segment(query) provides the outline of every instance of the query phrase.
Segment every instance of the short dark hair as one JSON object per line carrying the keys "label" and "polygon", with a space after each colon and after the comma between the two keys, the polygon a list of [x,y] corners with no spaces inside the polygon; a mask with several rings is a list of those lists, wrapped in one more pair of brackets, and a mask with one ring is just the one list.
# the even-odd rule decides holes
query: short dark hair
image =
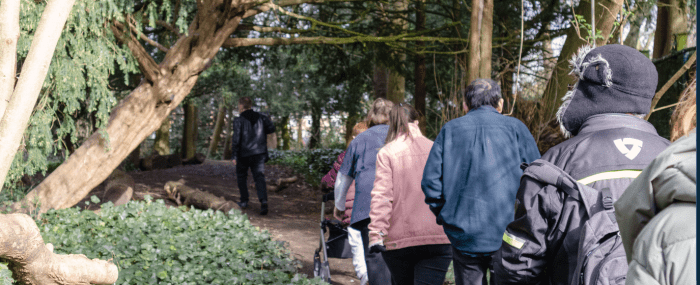
{"label": "short dark hair", "polygon": [[246,96],[247,97],[242,97],[238,100],[238,104],[243,106],[243,107],[245,110],[252,109],[252,102],[251,98]]}
{"label": "short dark hair", "polygon": [[471,111],[484,105],[489,105],[497,109],[500,99],[502,98],[500,85],[493,80],[480,78],[471,82],[464,92],[464,99],[467,106]]}

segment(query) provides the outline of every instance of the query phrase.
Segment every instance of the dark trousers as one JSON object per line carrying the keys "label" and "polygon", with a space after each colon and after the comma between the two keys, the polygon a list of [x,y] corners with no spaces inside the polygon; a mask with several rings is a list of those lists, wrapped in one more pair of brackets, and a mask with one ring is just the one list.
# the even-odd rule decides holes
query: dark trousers
{"label": "dark trousers", "polygon": [[446,244],[440,245],[428,245],[416,246],[393,250],[386,251],[382,255],[391,273],[393,280],[393,284],[400,285],[426,284],[435,285],[442,285],[452,259],[452,252],[451,245]]}
{"label": "dark trousers", "polygon": [[237,182],[241,197],[241,202],[249,202],[249,195],[247,181],[248,170],[250,167],[254,180],[258,198],[261,203],[267,203],[267,192],[264,174],[264,165],[265,153],[244,157],[239,157],[236,162],[236,168]]}
{"label": "dark trousers", "polygon": [[353,224],[352,227],[360,231],[361,233],[365,257],[365,261],[367,268],[368,280],[370,285],[376,285],[391,284],[391,274],[383,258],[381,253],[369,253],[369,231],[368,226],[370,222],[369,218]]}
{"label": "dark trousers", "polygon": [[[456,285],[468,285],[466,284],[475,285],[487,285],[487,273],[490,269],[491,265],[492,255],[495,253],[473,254],[464,253],[453,247],[452,246],[453,260],[453,265]],[[493,284],[493,278],[490,278],[491,284]]]}

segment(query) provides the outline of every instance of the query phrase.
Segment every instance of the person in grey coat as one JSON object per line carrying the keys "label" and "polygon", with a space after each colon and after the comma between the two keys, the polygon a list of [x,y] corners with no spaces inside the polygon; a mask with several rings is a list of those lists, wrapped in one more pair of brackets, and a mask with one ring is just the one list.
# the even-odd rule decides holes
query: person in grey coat
{"label": "person in grey coat", "polygon": [[[551,148],[541,157],[563,170],[579,182],[598,190],[609,188],[616,199],[653,159],[670,143],[658,135],[654,127],[642,118],[649,110],[658,80],[656,69],[652,62],[637,50],[621,45],[607,45],[592,49],[586,46],[572,59],[573,73],[579,78],[572,91],[567,93],[557,115],[562,131],[571,138]],[[585,212],[574,199],[567,199],[568,195],[554,187],[535,182],[522,183],[516,195],[515,218],[507,227],[503,237],[502,246],[493,257],[494,277],[496,284],[570,284],[576,267],[579,245],[579,228],[585,220]]]}

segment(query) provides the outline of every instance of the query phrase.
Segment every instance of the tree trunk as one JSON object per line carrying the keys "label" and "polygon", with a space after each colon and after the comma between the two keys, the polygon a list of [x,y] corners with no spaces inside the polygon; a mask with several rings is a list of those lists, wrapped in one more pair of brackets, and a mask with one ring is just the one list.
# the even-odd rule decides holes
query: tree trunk
{"label": "tree trunk", "polygon": [[172,181],[166,182],[164,188],[167,193],[169,198],[175,201],[179,205],[193,206],[200,209],[208,209],[219,210],[227,214],[232,208],[237,208],[236,203],[214,195],[210,193],[186,186],[184,180],[180,180],[178,181]]}
{"label": "tree trunk", "polygon": [[116,282],[118,277],[118,271],[117,266],[110,262],[97,259],[90,260],[84,255],[61,255],[53,253],[53,245],[44,243],[37,226],[32,218],[24,214],[5,214],[0,216],[0,257],[10,262],[9,267],[13,272],[13,278],[23,284],[34,285],[85,284],[112,284]]}
{"label": "tree trunk", "polygon": [[228,113],[228,119],[226,123],[226,137],[224,145],[224,150],[223,157],[226,161],[232,159],[232,152],[231,147],[233,132],[232,127],[232,123],[234,119],[233,114],[233,110],[229,108]]}
{"label": "tree trunk", "polygon": [[197,115],[197,107],[192,104],[185,104],[184,109],[184,114],[185,118],[183,134],[182,139],[182,156],[183,160],[187,160],[193,157],[196,153],[196,145]]}
{"label": "tree trunk", "polygon": [[155,142],[154,140],[153,150],[160,155],[170,155],[170,129],[171,125],[170,116],[167,116],[162,122],[156,133]]}
{"label": "tree trunk", "polygon": [[[414,59],[415,63],[414,70],[414,79],[415,83],[414,96],[414,106],[420,115],[419,120],[419,125],[422,132],[425,133],[426,129],[426,84],[425,86],[426,71],[425,54],[416,54]],[[416,17],[416,33],[425,30],[426,19],[425,8],[425,0],[420,0],[417,2]],[[425,42],[417,42],[416,45],[418,50],[425,48]]]}
{"label": "tree trunk", "polygon": [[210,144],[207,157],[212,157],[216,154],[222,131],[226,114],[226,109],[224,104],[221,104],[219,107],[217,118]]}
{"label": "tree trunk", "polygon": [[304,145],[303,136],[303,124],[304,122],[303,115],[302,113],[298,119],[298,123],[297,130],[298,128],[297,136],[297,140],[302,146]]}
{"label": "tree trunk", "polygon": [[289,115],[282,117],[279,124],[279,129],[280,129],[282,145],[281,149],[284,150],[289,150],[291,141],[289,126]]}
{"label": "tree trunk", "polygon": [[376,64],[374,68],[373,75],[373,89],[375,98],[387,98],[388,91],[389,71],[386,67],[380,64]]}
{"label": "tree trunk", "polygon": [[[9,98],[0,98],[0,101],[8,102],[0,116],[0,188],[4,184],[6,177],[19,147],[44,81],[61,32],[76,0],[53,0],[48,2],[37,27],[27,56],[23,65],[21,75],[14,88]],[[10,23],[8,27],[4,27],[5,20],[15,20],[18,13],[19,5],[13,0],[8,3],[2,2],[2,16],[8,16],[10,19],[3,19],[2,36],[7,38],[2,39],[0,59],[2,59],[1,76],[10,74],[13,78],[2,78],[3,88],[10,86],[10,80],[14,85],[14,68],[6,61],[12,58],[16,59],[16,42],[10,38],[14,36],[18,22]],[[123,160],[122,157],[117,164]]]}
{"label": "tree trunk", "polygon": [[359,115],[353,112],[354,113],[349,113],[347,118],[345,122],[345,134],[344,138],[346,143],[346,147],[349,146],[349,145],[353,138],[353,131],[354,127],[358,122],[360,119]]}
{"label": "tree trunk", "polygon": [[312,117],[311,136],[309,142],[308,149],[314,149],[319,147],[321,140],[321,126],[322,110],[313,107],[311,117]]}
{"label": "tree trunk", "polygon": [[16,47],[20,34],[19,22],[20,0],[3,0],[0,4],[0,19],[3,19],[0,28],[0,57],[0,119],[4,112],[10,99],[15,86],[15,78],[17,62],[17,51]]}
{"label": "tree trunk", "polygon": [[[538,112],[540,117],[539,122],[544,123],[553,117],[561,103],[561,99],[567,92],[568,85],[574,83],[574,78],[569,75],[570,69],[569,60],[578,50],[582,46],[587,43],[584,39],[588,37],[588,31],[581,29],[580,37],[573,26],[567,30],[567,37],[563,46],[556,64],[541,100],[543,108]],[[595,23],[596,29],[601,31],[604,39],[601,39],[596,42],[598,46],[604,44],[613,27],[614,22],[623,2],[622,0],[597,0],[596,3]],[[586,19],[587,23],[591,23],[591,2],[588,0],[581,0],[576,12],[577,15],[581,15]]]}
{"label": "tree trunk", "polygon": [[492,62],[492,44],[493,22],[493,0],[472,0],[472,9],[470,23],[470,29],[467,79],[466,84],[470,83],[477,78],[491,78]]}
{"label": "tree trunk", "polygon": [[[388,90],[386,98],[391,101],[395,103],[400,103],[404,101],[405,95],[405,77],[397,71],[393,70],[389,70],[388,80],[387,85],[388,83],[387,90]],[[406,57],[405,53],[397,56],[402,63]]]}
{"label": "tree trunk", "polygon": [[686,5],[685,1],[681,0],[658,0],[658,6],[656,29],[654,36],[654,45],[653,58],[659,58],[672,52],[674,36],[679,33],[684,33],[688,32]]}
{"label": "tree trunk", "polygon": [[[105,130],[109,138],[109,144],[98,132],[92,135],[63,163],[37,187],[26,195],[24,204],[37,198],[41,203],[43,212],[50,208],[59,209],[73,206],[85,196],[89,191],[102,182],[139,143],[156,130],[167,116],[189,93],[201,73],[217,53],[224,42],[238,26],[243,16],[242,7],[229,7],[228,4],[201,2],[198,11],[206,11],[206,17],[196,17],[191,25],[187,36],[183,36],[169,49],[160,65],[156,64],[134,37],[124,37],[117,26],[112,27],[119,39],[127,44],[138,61],[146,79],[112,110],[108,124]],[[31,84],[41,87],[34,80]]]}

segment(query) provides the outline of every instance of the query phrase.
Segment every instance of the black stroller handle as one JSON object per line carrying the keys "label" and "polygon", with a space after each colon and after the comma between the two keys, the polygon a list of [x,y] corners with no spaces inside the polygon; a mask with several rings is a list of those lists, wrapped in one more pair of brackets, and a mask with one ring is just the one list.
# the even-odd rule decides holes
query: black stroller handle
{"label": "black stroller handle", "polygon": [[324,203],[329,201],[333,201],[335,200],[334,197],[334,192],[329,192],[331,193],[325,194],[322,195],[323,199],[322,197]]}

